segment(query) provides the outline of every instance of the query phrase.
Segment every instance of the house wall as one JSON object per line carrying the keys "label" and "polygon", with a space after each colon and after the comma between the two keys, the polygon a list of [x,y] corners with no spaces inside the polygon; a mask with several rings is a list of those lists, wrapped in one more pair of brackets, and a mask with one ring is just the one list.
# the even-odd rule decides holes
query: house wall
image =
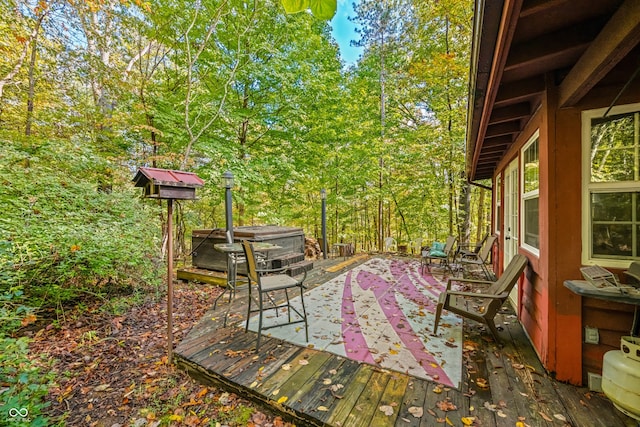
{"label": "house wall", "polygon": [[[588,103],[574,108],[557,108],[556,88],[550,79],[541,105],[497,168],[497,173],[502,173],[509,163],[519,156],[521,148],[539,128],[540,178],[539,203],[540,246],[539,255],[520,248],[520,252],[528,257],[530,263],[524,279],[520,284],[518,310],[519,318],[545,368],[559,380],[578,385],[586,385],[589,371],[601,375],[603,354],[619,347],[620,337],[629,334],[633,318],[633,306],[580,297],[564,287],[565,280],[580,279],[582,242],[581,207],[582,196],[581,183],[582,166],[581,113],[583,109],[603,107],[594,98],[587,98]],[[600,344],[583,344],[583,331],[586,326],[599,328]],[[502,253],[495,258],[502,259]],[[502,240],[499,249],[505,244]]]}

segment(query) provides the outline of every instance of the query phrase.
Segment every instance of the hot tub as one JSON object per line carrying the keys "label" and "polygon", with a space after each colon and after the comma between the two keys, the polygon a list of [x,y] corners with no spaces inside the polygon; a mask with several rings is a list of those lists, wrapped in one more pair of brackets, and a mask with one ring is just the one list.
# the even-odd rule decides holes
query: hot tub
{"label": "hot tub", "polygon": [[[303,228],[267,225],[268,226],[244,226],[234,227],[234,241],[239,242],[246,240],[257,242],[265,242],[277,245],[282,249],[271,250],[268,254],[268,258],[275,258],[281,255],[291,253],[304,253],[305,240]],[[226,271],[227,267],[226,254],[215,250],[213,244],[226,242],[226,236],[224,227],[214,229],[201,229],[192,231],[192,263],[194,267],[218,271]],[[246,275],[246,265],[241,263],[238,267],[238,273]]]}

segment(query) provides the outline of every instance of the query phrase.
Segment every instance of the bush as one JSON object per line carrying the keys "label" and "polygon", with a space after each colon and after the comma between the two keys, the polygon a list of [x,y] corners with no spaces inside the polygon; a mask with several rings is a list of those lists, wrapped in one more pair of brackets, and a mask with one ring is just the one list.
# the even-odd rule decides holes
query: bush
{"label": "bush", "polygon": [[132,172],[125,168],[120,174],[108,162],[94,155],[89,148],[66,141],[30,141],[22,143],[0,139],[0,170],[6,171],[0,181],[0,204],[4,209],[0,222],[0,298],[0,316],[21,308],[26,314],[26,307],[57,307],[75,299],[80,294],[102,294],[110,289],[119,289],[158,284],[158,269],[160,225],[158,220],[160,216],[159,207],[141,199],[130,183]]}
{"label": "bush", "polygon": [[4,425],[17,425],[44,426],[48,425],[48,421],[42,414],[42,410],[50,404],[45,401],[49,387],[53,384],[54,372],[44,373],[38,364],[43,361],[32,361],[27,358],[28,348],[28,340],[24,338],[16,339],[0,336],[0,419]]}

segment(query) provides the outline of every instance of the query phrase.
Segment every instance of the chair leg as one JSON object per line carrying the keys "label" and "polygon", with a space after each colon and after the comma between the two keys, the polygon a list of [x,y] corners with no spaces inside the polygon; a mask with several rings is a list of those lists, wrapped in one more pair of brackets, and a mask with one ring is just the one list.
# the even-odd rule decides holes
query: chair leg
{"label": "chair leg", "polygon": [[248,287],[248,297],[247,312],[245,328],[245,333],[248,332],[249,327],[249,323],[251,315],[251,309],[253,297],[252,296],[251,288],[251,283],[249,280]]}
{"label": "chair leg", "polygon": [[304,292],[304,288],[301,284],[300,289],[300,293],[302,308],[303,315],[305,327],[305,331],[306,341],[309,342],[308,323],[308,321],[306,309],[304,301],[304,295],[303,297]]}
{"label": "chair leg", "polygon": [[493,319],[486,319],[486,324],[490,331],[493,336],[493,337],[497,344],[501,344],[501,341],[498,335],[498,331],[496,327]]}
{"label": "chair leg", "polygon": [[258,329],[257,334],[256,352],[260,351],[259,350],[261,339],[261,334],[263,322],[263,301],[262,294],[263,293],[259,292],[259,301],[258,299],[259,310]]}
{"label": "chair leg", "polygon": [[443,307],[444,302],[443,298],[440,298],[437,304],[434,325],[434,332],[433,330],[434,335],[436,335]]}

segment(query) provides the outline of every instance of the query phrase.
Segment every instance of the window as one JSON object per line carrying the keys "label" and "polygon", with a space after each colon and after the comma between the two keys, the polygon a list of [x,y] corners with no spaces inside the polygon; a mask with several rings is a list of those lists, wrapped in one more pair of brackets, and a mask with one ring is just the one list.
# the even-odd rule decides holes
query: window
{"label": "window", "polygon": [[522,221],[523,239],[522,245],[537,254],[539,249],[539,242],[540,238],[539,233],[539,134],[537,131],[522,149],[522,186],[523,190],[522,199],[522,207],[523,217]]}
{"label": "window", "polygon": [[614,267],[627,267],[630,260],[640,259],[640,146],[640,104],[617,107],[606,117],[602,117],[606,110],[592,110],[583,113],[583,180],[585,193],[583,197],[583,238],[587,243],[583,255],[583,263],[599,263]]}

